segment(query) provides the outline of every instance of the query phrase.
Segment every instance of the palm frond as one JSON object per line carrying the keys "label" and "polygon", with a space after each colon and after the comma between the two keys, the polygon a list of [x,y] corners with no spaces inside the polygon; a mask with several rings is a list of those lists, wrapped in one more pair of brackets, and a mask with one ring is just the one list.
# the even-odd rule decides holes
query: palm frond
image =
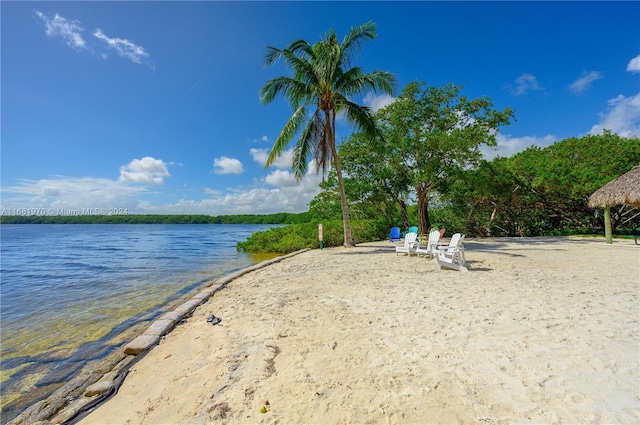
{"label": "palm frond", "polygon": [[300,55],[308,57],[312,54],[313,47],[309,43],[304,40],[300,39],[290,43],[287,49],[296,55]]}
{"label": "palm frond", "polygon": [[343,97],[338,97],[336,103],[336,112],[343,112],[348,122],[359,130],[368,135],[374,137],[379,137],[381,136],[370,108],[356,104]]}
{"label": "palm frond", "polygon": [[294,148],[292,158],[292,169],[296,182],[300,182],[308,171],[308,164],[307,160],[313,152],[314,146],[314,137],[316,133],[316,122],[314,119],[310,119],[301,134]]}
{"label": "palm frond", "polygon": [[333,85],[336,79],[336,74],[341,72],[339,61],[340,61],[340,47],[336,41],[326,40],[319,42],[314,45],[313,54],[311,61],[316,79],[317,88],[319,93],[327,93],[333,90]]}
{"label": "palm frond", "polygon": [[266,46],[265,61],[265,65],[263,66],[267,67],[278,61],[282,55],[283,51],[274,47],[270,46]]}
{"label": "palm frond", "polygon": [[387,94],[392,95],[394,91],[396,82],[395,75],[386,71],[375,71],[365,75],[360,68],[354,67],[345,73],[341,79],[336,84],[336,89],[348,96],[359,94],[366,90],[370,90],[376,92],[381,91]]}
{"label": "palm frond", "polygon": [[310,85],[317,85],[317,76],[313,65],[307,58],[296,55],[292,50],[285,50],[283,54],[285,58],[285,61],[292,70],[293,78],[304,82]]}
{"label": "palm frond", "polygon": [[370,21],[358,27],[352,28],[348,34],[344,38],[341,44],[340,43],[342,54],[341,63],[346,67],[350,66],[352,57],[356,50],[360,50],[364,42],[370,40],[375,39],[376,35],[376,24],[372,21]]}
{"label": "palm frond", "polygon": [[260,101],[264,104],[270,104],[278,95],[282,94],[289,102],[292,109],[296,110],[299,106],[314,103],[314,86],[293,78],[287,77],[279,77],[270,80],[261,88],[260,97]]}
{"label": "palm frond", "polygon": [[312,47],[304,40],[297,40],[289,44],[290,45],[285,49],[280,49],[270,46],[266,46],[265,61],[265,68],[275,63],[284,56],[287,51],[295,55],[303,53],[308,55]]}
{"label": "palm frond", "polygon": [[365,87],[359,83],[362,76],[364,75],[362,69],[359,67],[354,67],[341,74],[335,83],[335,90],[346,95],[346,96],[355,94],[362,90]]}
{"label": "palm frond", "polygon": [[284,93],[285,95],[293,90],[292,87],[300,83],[300,82],[294,79],[287,77],[278,77],[267,81],[261,89],[260,96],[260,101],[264,104],[268,104],[272,102],[280,93]]}
{"label": "palm frond", "polygon": [[306,110],[304,105],[296,109],[279,134],[265,163],[265,167],[269,166],[283,153],[295,134],[297,133],[307,117],[306,116]]}

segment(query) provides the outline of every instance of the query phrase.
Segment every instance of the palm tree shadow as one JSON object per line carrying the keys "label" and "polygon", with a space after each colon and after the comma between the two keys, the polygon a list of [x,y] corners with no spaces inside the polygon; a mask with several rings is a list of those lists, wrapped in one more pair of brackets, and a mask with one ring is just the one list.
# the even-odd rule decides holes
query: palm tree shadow
{"label": "palm tree shadow", "polygon": [[512,252],[509,252],[507,248],[507,244],[501,243],[488,245],[484,244],[469,242],[464,242],[465,253],[474,252],[490,252],[496,254],[508,256],[513,257],[525,257],[525,255]]}
{"label": "palm tree shadow", "polygon": [[378,254],[382,254],[395,253],[395,246],[391,245],[388,247],[382,247],[379,245],[368,245],[365,243],[361,244],[357,244],[355,248],[373,248],[364,252],[356,250],[352,250],[352,249],[339,252],[338,255],[361,255]]}

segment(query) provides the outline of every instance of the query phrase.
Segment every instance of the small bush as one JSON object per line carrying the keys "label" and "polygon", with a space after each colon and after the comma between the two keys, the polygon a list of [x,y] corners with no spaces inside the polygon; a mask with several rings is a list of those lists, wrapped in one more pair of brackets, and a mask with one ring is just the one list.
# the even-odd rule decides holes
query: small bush
{"label": "small bush", "polygon": [[[268,230],[254,233],[244,242],[237,242],[238,251],[253,252],[287,253],[306,248],[320,248],[317,223],[290,224],[284,227],[272,228]],[[383,223],[373,220],[362,220],[360,221],[351,221],[352,233],[355,243],[385,239],[389,231]],[[323,247],[341,246],[344,240],[343,233],[343,224],[341,220],[323,221]]]}

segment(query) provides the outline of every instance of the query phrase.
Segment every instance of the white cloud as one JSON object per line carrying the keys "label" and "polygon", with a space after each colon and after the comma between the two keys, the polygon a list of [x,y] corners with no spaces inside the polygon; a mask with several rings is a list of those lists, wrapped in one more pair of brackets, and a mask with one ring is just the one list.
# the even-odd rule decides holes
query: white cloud
{"label": "white cloud", "polygon": [[119,182],[130,183],[135,183],[155,185],[160,185],[164,183],[163,178],[170,176],[170,175],[165,164],[162,160],[151,157],[145,157],[141,159],[134,159],[127,165],[120,167],[120,176],[118,180]]}
{"label": "white cloud", "polygon": [[222,157],[214,159],[213,165],[215,174],[240,174],[244,171],[242,163],[238,159],[222,156]]}
{"label": "white cloud", "polygon": [[496,137],[497,147],[482,146],[481,150],[486,159],[490,160],[496,157],[496,156],[507,157],[524,150],[531,146],[546,147],[556,142],[557,138],[552,135],[542,136],[544,137],[527,136],[516,138],[511,137],[508,135],[497,134]]}
{"label": "white cloud", "polygon": [[[214,215],[225,214],[238,214],[255,213],[264,214],[280,212],[300,212],[308,210],[308,204],[320,191],[319,185],[321,181],[321,176],[315,172],[315,167],[309,166],[309,171],[298,185],[291,172],[282,170],[275,170],[264,178],[264,182],[274,187],[272,188],[256,187],[248,189],[244,188],[236,188],[223,195],[209,192],[212,196],[199,202],[190,203],[192,208]],[[181,201],[181,207],[187,206]]]}
{"label": "white cloud", "polygon": [[[623,137],[640,137],[640,93],[633,96],[627,97],[620,95],[608,101],[608,109],[606,113],[600,114],[600,122],[591,128],[588,134],[602,134],[605,129],[610,131]],[[490,160],[497,156],[508,157],[531,146],[546,147],[556,142],[557,138],[553,135],[549,135],[541,137],[529,136],[515,138],[508,135],[496,134],[497,147],[483,147],[481,150],[485,157]]]}
{"label": "white cloud", "polygon": [[274,186],[283,187],[292,187],[297,186],[294,176],[291,172],[283,170],[275,170],[265,177],[264,181],[269,184]]}
{"label": "white cloud", "polygon": [[[21,179],[16,185],[1,188],[3,192],[17,195],[8,197],[3,195],[3,206],[8,207],[48,208],[55,211],[59,208],[81,209],[112,208],[131,208],[137,203],[135,198],[148,190],[142,186],[133,186],[117,181],[102,178],[84,177],[80,178],[63,176],[55,176],[50,178],[38,180]],[[51,214],[51,210],[46,212]]]}
{"label": "white cloud", "polygon": [[[39,180],[21,180],[16,185],[2,187],[3,196],[2,208],[42,208],[50,215],[60,214],[59,209],[83,209],[97,214],[98,209],[108,210],[112,208],[126,208],[129,214],[202,214],[215,215],[238,214],[265,214],[281,212],[299,213],[308,210],[308,203],[320,192],[318,175],[310,175],[299,185],[266,188],[268,187],[239,188],[231,189],[225,192],[208,188],[203,190],[205,198],[198,200],[183,199],[174,203],[156,204],[140,199],[141,195],[151,194],[147,186],[134,185],[106,179],[88,177],[80,178],[60,176]],[[279,184],[284,182],[273,181]]]}
{"label": "white cloud", "polygon": [[[159,203],[144,199],[151,195],[159,197],[170,195],[159,191],[151,191],[152,185],[162,184],[163,178],[169,176],[166,163],[161,160],[149,157],[135,159],[125,166],[120,167],[120,176],[117,180],[89,177],[73,177],[59,176],[38,180],[21,180],[15,185],[2,187],[2,208],[44,208],[47,213],[61,209],[91,209],[96,213],[96,209],[127,208],[129,214],[208,214],[212,215],[233,214],[264,214],[280,212],[296,213],[308,210],[308,204],[320,191],[319,184],[322,179],[311,162],[307,174],[298,185],[289,171],[275,170],[250,187],[239,187],[222,190],[205,187],[202,192],[203,198],[199,200],[182,199],[176,202]],[[232,168],[235,160],[221,162],[227,169]]]}
{"label": "white cloud", "polygon": [[633,73],[640,72],[640,55],[639,55],[632,59],[631,59],[627,66],[626,70]]}
{"label": "white cloud", "polygon": [[204,193],[209,196],[220,196],[222,192],[220,190],[208,188],[204,188]]}
{"label": "white cloud", "polygon": [[300,182],[296,182],[294,175],[292,172],[285,170],[274,170],[264,178],[264,182],[282,189],[293,190],[297,192],[315,192],[321,182],[322,178],[321,174],[319,173],[314,161],[310,161],[308,165],[307,173]]}
{"label": "white cloud", "polygon": [[[83,49],[94,52],[106,61],[109,54],[91,49],[80,33],[84,30],[79,21],[75,20],[70,20],[56,14],[51,18],[39,11],[35,11],[35,16],[44,22],[46,35],[50,37],[59,37],[69,46],[75,49],[79,50]],[[141,64],[149,58],[149,55],[144,48],[127,39],[115,38],[111,38],[104,34],[102,30],[98,28],[93,33],[95,38],[105,43],[107,48],[115,50],[120,56],[128,59],[137,64]],[[154,64],[147,63],[153,70]]]}
{"label": "white cloud", "polygon": [[256,186],[248,188],[244,187],[231,188],[224,192],[208,188],[204,189],[205,198],[200,200],[182,199],[176,203],[157,206],[146,203],[139,206],[144,209],[139,213],[224,215],[231,214],[267,214],[281,212],[299,213],[308,210],[308,204],[320,191],[319,185],[322,177],[314,172],[309,172],[299,184],[295,183],[293,176],[288,171],[275,170],[271,174],[264,178],[263,182],[275,187]]}
{"label": "white cloud", "polygon": [[268,157],[268,153],[267,149],[261,149],[251,148],[250,151],[249,151],[253,158],[253,160],[263,166],[264,166]]}
{"label": "white cloud", "polygon": [[120,56],[128,59],[135,63],[141,64],[143,60],[149,57],[149,54],[145,51],[143,47],[137,45],[130,40],[117,38],[111,38],[105,35],[100,29],[96,29],[93,34],[98,39],[106,43],[108,47],[114,49]]}
{"label": "white cloud", "polygon": [[363,99],[363,104],[371,108],[374,113],[383,108],[394,102],[395,98],[387,94],[376,95],[372,93],[368,93]]}
{"label": "white cloud", "polygon": [[268,214],[282,212],[298,213],[308,210],[308,204],[319,192],[319,188],[313,192],[305,192],[284,190],[276,188],[271,189],[263,188],[253,188],[248,190],[233,191],[217,196],[213,196],[198,201],[185,199],[173,204],[168,204],[156,207],[149,205],[145,205],[144,213],[181,214],[197,214],[218,215],[241,214]]}
{"label": "white cloud", "polygon": [[602,134],[604,129],[606,129],[623,137],[640,137],[640,92],[634,96],[628,98],[621,95],[608,101],[608,112],[600,114],[600,122],[592,127],[588,134]]}
{"label": "white cloud", "polygon": [[86,43],[80,33],[84,30],[78,21],[73,20],[69,20],[57,14],[50,18],[45,15],[41,12],[35,11],[36,16],[44,22],[45,26],[45,32],[48,37],[60,37],[69,46],[78,50],[86,48]]}
{"label": "white cloud", "polygon": [[581,93],[588,89],[594,81],[602,78],[602,73],[595,71],[589,72],[584,72],[582,77],[581,77],[576,80],[569,86],[569,90],[575,93]]}
{"label": "white cloud", "polygon": [[[287,169],[291,168],[292,162],[293,149],[289,149],[284,151],[271,165],[271,167],[282,169]],[[264,167],[269,154],[270,150],[263,148],[259,149],[253,148],[249,151],[252,156],[253,160],[259,164]]]}
{"label": "white cloud", "polygon": [[533,90],[538,91],[542,89],[537,81],[536,77],[531,74],[525,73],[516,78],[515,85],[511,84],[507,84],[507,86],[513,95],[517,96],[525,94]]}

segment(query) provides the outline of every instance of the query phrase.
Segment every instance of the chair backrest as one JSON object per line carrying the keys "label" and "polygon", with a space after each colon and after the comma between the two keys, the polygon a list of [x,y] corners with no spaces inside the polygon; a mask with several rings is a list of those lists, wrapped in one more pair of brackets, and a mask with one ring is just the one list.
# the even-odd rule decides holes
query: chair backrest
{"label": "chair backrest", "polygon": [[428,246],[437,245],[441,236],[440,233],[440,231],[436,230],[435,230],[429,233]]}
{"label": "chair backrest", "polygon": [[463,236],[459,233],[455,233],[451,238],[449,245],[449,247],[459,246],[459,245],[461,242],[461,238],[463,238]]}
{"label": "chair backrest", "polygon": [[400,232],[401,234],[400,229],[399,227],[392,227],[390,231],[390,236],[389,236],[391,240],[397,240],[401,239]]}
{"label": "chair backrest", "polygon": [[440,234],[440,238],[444,237],[444,235],[446,231],[445,227],[444,229],[443,227],[442,230],[441,228],[439,232]]}
{"label": "chair backrest", "polygon": [[412,232],[417,234],[418,232],[418,228],[417,226],[413,226],[409,228],[408,232]]}
{"label": "chair backrest", "polygon": [[417,239],[417,233],[413,232],[407,232],[409,233],[405,234],[404,245],[407,246],[411,246],[411,244],[415,243]]}

